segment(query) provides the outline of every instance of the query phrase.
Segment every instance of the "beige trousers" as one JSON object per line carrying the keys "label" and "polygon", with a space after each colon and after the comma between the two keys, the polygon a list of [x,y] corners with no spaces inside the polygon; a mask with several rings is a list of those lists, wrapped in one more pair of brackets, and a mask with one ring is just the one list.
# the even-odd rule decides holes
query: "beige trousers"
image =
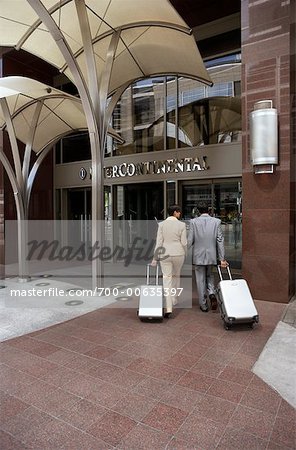
{"label": "beige trousers", "polygon": [[161,267],[163,276],[163,283],[165,298],[165,308],[167,313],[171,313],[173,309],[173,305],[176,305],[178,301],[177,290],[180,286],[180,279],[181,269],[184,262],[185,256],[170,256],[160,262]]}

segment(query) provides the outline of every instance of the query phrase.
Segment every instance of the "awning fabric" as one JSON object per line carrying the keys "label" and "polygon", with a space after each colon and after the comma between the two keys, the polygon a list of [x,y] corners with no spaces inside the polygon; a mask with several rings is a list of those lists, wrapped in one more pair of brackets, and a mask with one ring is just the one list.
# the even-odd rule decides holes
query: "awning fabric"
{"label": "awning fabric", "polygon": [[[25,144],[29,142],[30,138],[32,123],[36,108],[38,103],[42,103],[33,139],[32,148],[37,154],[58,138],[79,131],[87,131],[87,125],[85,116],[81,101],[79,98],[32,79],[24,77],[15,76],[0,78],[0,100],[6,98],[17,139]],[[5,130],[7,126],[2,107],[0,106],[0,130]],[[120,136],[110,126],[107,133],[120,142]]]}
{"label": "awning fabric", "polygon": [[[108,93],[112,93],[121,86],[138,79],[148,77],[152,75],[175,74],[186,76],[211,84],[210,78],[205,68],[194,38],[190,33],[189,28],[172,6],[168,0],[85,0],[97,70],[99,75],[102,73],[106,59],[106,53],[114,30],[121,30],[121,36],[115,57]],[[39,19],[27,0],[1,0],[0,16],[0,45],[21,48],[47,61],[64,73],[73,81],[73,77],[59,49],[51,35],[45,26]],[[83,75],[87,80],[85,57],[81,31],[74,0],[35,0],[48,10],[65,37]]]}
{"label": "awning fabric", "polygon": [[[50,142],[61,136],[71,133],[78,130],[87,130],[86,120],[80,99],[32,79],[17,76],[13,77],[0,78],[0,99],[6,98],[17,139],[26,144],[30,139],[30,135],[32,131],[32,124],[37,105],[41,101],[41,108],[34,135],[32,148],[37,153],[47,146]],[[0,104],[0,129],[6,129],[6,121]]]}

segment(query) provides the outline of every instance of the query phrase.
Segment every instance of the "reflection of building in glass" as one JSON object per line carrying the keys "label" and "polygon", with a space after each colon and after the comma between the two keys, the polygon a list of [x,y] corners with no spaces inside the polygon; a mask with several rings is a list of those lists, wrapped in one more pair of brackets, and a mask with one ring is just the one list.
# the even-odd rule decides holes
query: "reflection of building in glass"
{"label": "reflection of building in glass", "polygon": [[[106,156],[114,156],[204,145],[216,143],[221,143],[239,141],[241,133],[240,78],[241,63],[232,61],[239,61],[241,55],[234,55],[224,64],[215,59],[215,65],[210,65],[208,70],[214,83],[212,87],[207,86],[197,81],[180,77],[160,77],[142,80],[135,83],[124,92],[116,106],[112,118],[112,126],[121,136],[124,140],[124,144],[120,145],[114,138],[108,137],[105,152]],[[66,138],[57,146],[56,163],[64,163],[82,160],[90,159],[90,152],[87,134],[76,134]]]}
{"label": "reflection of building in glass", "polygon": [[[119,145],[114,142],[115,155],[138,153],[151,151],[195,146],[219,142],[231,142],[239,139],[241,130],[240,89],[240,62],[229,63],[210,67],[209,72],[214,82],[213,87],[209,87],[199,82],[181,77],[166,77],[141,80],[125,91],[115,109],[112,125],[121,135],[125,141],[124,145]],[[239,55],[235,55],[232,59],[239,60]]]}

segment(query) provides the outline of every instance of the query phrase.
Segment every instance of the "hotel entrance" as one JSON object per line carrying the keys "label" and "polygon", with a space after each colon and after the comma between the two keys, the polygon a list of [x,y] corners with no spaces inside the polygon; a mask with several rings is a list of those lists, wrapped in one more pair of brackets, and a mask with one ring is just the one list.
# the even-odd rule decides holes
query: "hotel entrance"
{"label": "hotel entrance", "polygon": [[123,219],[131,221],[162,220],[164,219],[164,205],[163,182],[155,182],[153,183],[142,183],[122,185],[114,186],[114,219]]}
{"label": "hotel entrance", "polygon": [[156,182],[152,183],[142,183],[121,185],[113,186],[113,231],[114,243],[126,249],[132,247],[134,240],[138,238],[142,239],[143,252],[145,253],[151,242],[156,237],[157,231],[157,222],[164,219],[164,186],[163,182]]}
{"label": "hotel entrance", "polygon": [[183,182],[181,186],[181,192],[183,216],[184,220],[189,220],[199,215],[198,206],[198,202],[206,202],[210,205],[209,213],[215,217],[221,219],[222,225],[222,229],[224,234],[226,258],[233,268],[241,269],[242,251],[242,186],[241,179],[234,179],[230,180],[212,180],[208,182]]}
{"label": "hotel entrance", "polygon": [[[55,217],[57,221],[62,221],[56,231],[58,237],[64,245],[75,245],[79,242],[82,242],[91,247],[91,187],[86,187],[84,188],[76,188],[56,189],[55,204]],[[110,186],[104,186],[104,207],[105,229],[106,241],[108,245],[111,240],[110,236],[112,206],[111,199],[111,190]]]}

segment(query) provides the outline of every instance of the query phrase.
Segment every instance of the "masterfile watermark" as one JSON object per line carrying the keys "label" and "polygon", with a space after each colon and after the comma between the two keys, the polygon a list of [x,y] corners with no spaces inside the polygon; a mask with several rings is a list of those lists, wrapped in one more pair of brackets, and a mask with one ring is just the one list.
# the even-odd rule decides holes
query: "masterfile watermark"
{"label": "masterfile watermark", "polygon": [[159,247],[155,249],[155,240],[142,239],[139,237],[135,237],[127,248],[117,245],[113,249],[109,246],[101,246],[97,240],[92,247],[82,242],[78,247],[68,245],[62,246],[58,239],[50,241],[46,240],[39,241],[35,239],[28,242],[29,249],[26,258],[29,261],[33,259],[38,260],[42,260],[47,253],[46,258],[50,261],[92,261],[99,259],[104,262],[114,260],[123,262],[126,267],[132,262],[141,262],[139,261],[150,262],[154,256],[157,260],[161,261],[167,258],[165,255],[166,251],[165,247]]}
{"label": "masterfile watermark", "polygon": [[95,288],[94,290],[88,289],[79,289],[75,288],[71,289],[71,288],[66,290],[64,289],[54,287],[43,289],[33,287],[29,289],[10,289],[9,293],[10,297],[80,297],[109,296],[114,293],[109,289],[109,290],[101,288]]}
{"label": "masterfile watermark", "polygon": [[[82,220],[23,221],[23,238],[21,248],[19,244],[18,233],[20,224],[16,221],[5,221],[6,238],[5,243],[5,274],[8,280],[2,294],[6,295],[7,305],[11,307],[64,308],[68,309],[67,301],[82,300],[85,308],[96,307],[111,303],[118,308],[138,307],[139,286],[156,283],[156,267],[150,268],[147,282],[147,266],[156,257],[161,263],[166,257],[165,248],[166,244],[157,240],[158,220],[133,220],[133,210],[128,214],[129,220],[123,218],[120,201],[117,206],[119,219],[99,221]],[[183,266],[181,276],[182,298],[179,303],[186,306],[192,303],[192,291],[191,282],[192,274],[190,249]],[[19,278],[19,260],[23,263],[21,268],[27,277]],[[163,284],[162,272],[159,266],[159,285]],[[93,241],[94,227],[100,231]],[[98,286],[103,292],[93,292],[94,286]],[[9,296],[9,289],[19,289]],[[68,290],[74,288],[69,295]]]}
{"label": "masterfile watermark", "polygon": [[30,288],[32,289],[10,289],[9,294],[12,297],[42,297],[47,296],[49,297],[54,296],[54,297],[58,296],[60,297],[67,296],[68,293],[65,290],[57,288],[40,289],[34,288]]}

